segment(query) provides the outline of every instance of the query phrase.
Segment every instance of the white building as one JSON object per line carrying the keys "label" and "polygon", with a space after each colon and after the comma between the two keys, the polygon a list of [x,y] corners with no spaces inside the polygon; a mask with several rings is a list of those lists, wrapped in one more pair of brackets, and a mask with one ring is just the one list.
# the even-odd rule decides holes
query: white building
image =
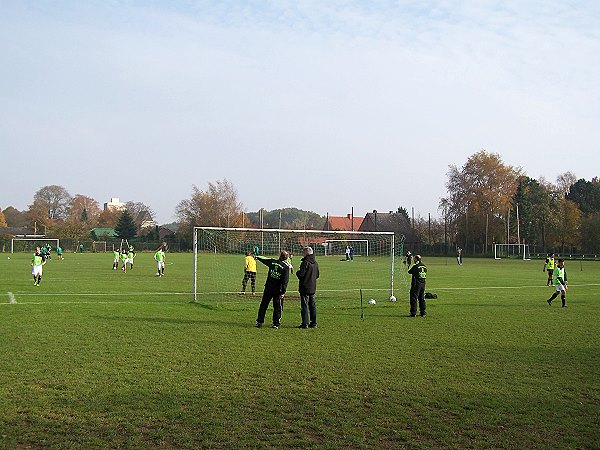
{"label": "white building", "polygon": [[113,209],[124,210],[126,207],[126,203],[121,202],[119,198],[111,198],[109,202],[105,203],[104,204],[104,210]]}

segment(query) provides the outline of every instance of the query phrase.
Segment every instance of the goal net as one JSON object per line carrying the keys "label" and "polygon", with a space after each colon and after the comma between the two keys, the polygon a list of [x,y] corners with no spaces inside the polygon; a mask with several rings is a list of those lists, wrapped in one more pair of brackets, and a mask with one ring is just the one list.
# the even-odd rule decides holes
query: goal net
{"label": "goal net", "polygon": [[112,252],[114,249],[114,243],[109,243],[106,241],[95,241],[93,242],[92,243],[92,251],[95,252]]}
{"label": "goal net", "polygon": [[528,260],[530,259],[529,244],[494,244],[494,258],[498,260],[507,258]]}
{"label": "goal net", "polygon": [[10,246],[10,253],[21,252],[34,252],[37,247],[45,246],[46,244],[50,244],[52,251],[56,250],[60,243],[59,239],[43,238],[12,238]]}
{"label": "goal net", "polygon": [[[241,300],[242,280],[244,276],[245,253],[277,259],[282,251],[290,252],[292,267],[286,297],[298,297],[298,280],[295,274],[301,262],[303,248],[308,246],[312,248],[319,264],[320,276],[318,283],[318,295],[322,298],[358,298],[360,290],[365,291],[368,296],[387,301],[394,292],[395,257],[402,254],[404,238],[396,239],[393,232],[365,232],[265,229],[202,227],[195,227],[193,238],[193,302],[231,301],[236,302]],[[267,274],[267,267],[257,260],[256,295],[260,300]],[[362,256],[353,260],[346,260],[345,250],[351,244],[355,249],[354,256]],[[251,295],[251,285],[249,281],[244,295]]]}

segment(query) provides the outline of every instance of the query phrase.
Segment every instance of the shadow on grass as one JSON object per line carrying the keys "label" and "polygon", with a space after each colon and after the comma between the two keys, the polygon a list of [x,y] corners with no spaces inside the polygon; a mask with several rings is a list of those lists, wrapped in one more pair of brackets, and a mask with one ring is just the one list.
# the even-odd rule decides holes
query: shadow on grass
{"label": "shadow on grass", "polygon": [[112,316],[94,316],[94,318],[99,320],[127,322],[134,323],[174,324],[183,325],[226,325],[231,327],[246,328],[253,328],[254,322],[250,323],[244,322],[225,321],[204,319],[180,319],[172,318],[150,317],[131,317],[118,316],[120,317]]}

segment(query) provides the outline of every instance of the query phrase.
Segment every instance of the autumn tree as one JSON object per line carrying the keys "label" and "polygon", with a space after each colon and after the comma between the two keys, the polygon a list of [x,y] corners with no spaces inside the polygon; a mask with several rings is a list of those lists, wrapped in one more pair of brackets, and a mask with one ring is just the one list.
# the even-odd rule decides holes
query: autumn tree
{"label": "autumn tree", "polygon": [[231,182],[225,179],[213,183],[209,182],[207,190],[203,191],[199,190],[197,186],[193,185],[191,198],[183,200],[176,206],[176,215],[180,224],[180,229],[184,235],[190,235],[194,226],[208,226],[231,227],[241,226],[243,210],[243,205],[239,202],[237,191]]}
{"label": "autumn tree", "polygon": [[30,224],[35,222],[38,226],[45,226],[49,228],[59,220],[63,220],[67,218],[72,197],[64,187],[55,185],[41,187],[34,195],[33,202],[28,208],[27,215]]}
{"label": "autumn tree", "polygon": [[7,227],[7,223],[4,215],[1,209],[0,210],[0,227]]}
{"label": "autumn tree", "polygon": [[70,206],[68,220],[78,222],[83,222],[89,224],[90,227],[94,225],[101,210],[98,202],[94,199],[78,193],[72,200]]}
{"label": "autumn tree", "polygon": [[22,212],[11,206],[9,206],[3,210],[3,213],[8,227],[23,227],[27,226],[28,222],[27,216],[25,212]]}
{"label": "autumn tree", "polygon": [[455,240],[466,248],[468,243],[472,243],[482,247],[487,244],[506,241],[506,226],[512,199],[517,188],[522,169],[503,164],[500,155],[482,150],[468,158],[462,169],[453,165],[449,166],[447,188],[448,196],[440,201],[440,208],[444,210],[444,215],[450,222],[456,233]]}
{"label": "autumn tree", "polygon": [[108,208],[98,213],[96,224],[98,227],[102,227],[115,228],[117,224],[119,218],[121,214],[121,210],[114,208]]}

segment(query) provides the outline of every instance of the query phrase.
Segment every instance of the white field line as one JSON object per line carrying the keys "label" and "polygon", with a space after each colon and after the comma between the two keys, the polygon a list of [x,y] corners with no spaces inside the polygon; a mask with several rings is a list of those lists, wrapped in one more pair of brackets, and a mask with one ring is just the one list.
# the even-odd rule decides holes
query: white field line
{"label": "white field line", "polygon": [[[124,297],[136,295],[159,296],[192,296],[193,292],[131,292],[125,293],[121,292],[113,293],[41,293],[20,293],[18,297]],[[17,303],[15,296],[12,292],[6,292],[10,303],[0,303],[0,305],[16,304],[23,305],[27,304],[32,305],[65,304],[105,304],[109,305],[114,304],[181,304],[193,303],[190,301],[167,302],[161,301],[81,301],[77,300],[73,301],[46,301],[42,302],[26,301],[27,302],[20,301]],[[549,286],[543,285],[526,285],[522,286],[498,286],[476,287],[436,287],[432,289],[440,291],[461,290],[514,289],[538,289],[547,290]],[[241,299],[253,298],[260,299],[262,295],[259,291],[256,296],[251,296],[250,294],[240,295],[240,301],[219,301],[218,304],[228,304],[247,303]],[[197,292],[198,296],[213,294],[238,294],[237,290],[229,292]],[[335,290],[332,289],[328,290],[319,290],[319,292],[338,292],[359,291],[359,289],[347,289]],[[600,286],[600,283],[586,283],[584,284],[574,284],[568,286],[570,287]],[[363,289],[365,291],[384,290],[388,289]],[[298,294],[295,292],[288,297],[296,298]]]}

